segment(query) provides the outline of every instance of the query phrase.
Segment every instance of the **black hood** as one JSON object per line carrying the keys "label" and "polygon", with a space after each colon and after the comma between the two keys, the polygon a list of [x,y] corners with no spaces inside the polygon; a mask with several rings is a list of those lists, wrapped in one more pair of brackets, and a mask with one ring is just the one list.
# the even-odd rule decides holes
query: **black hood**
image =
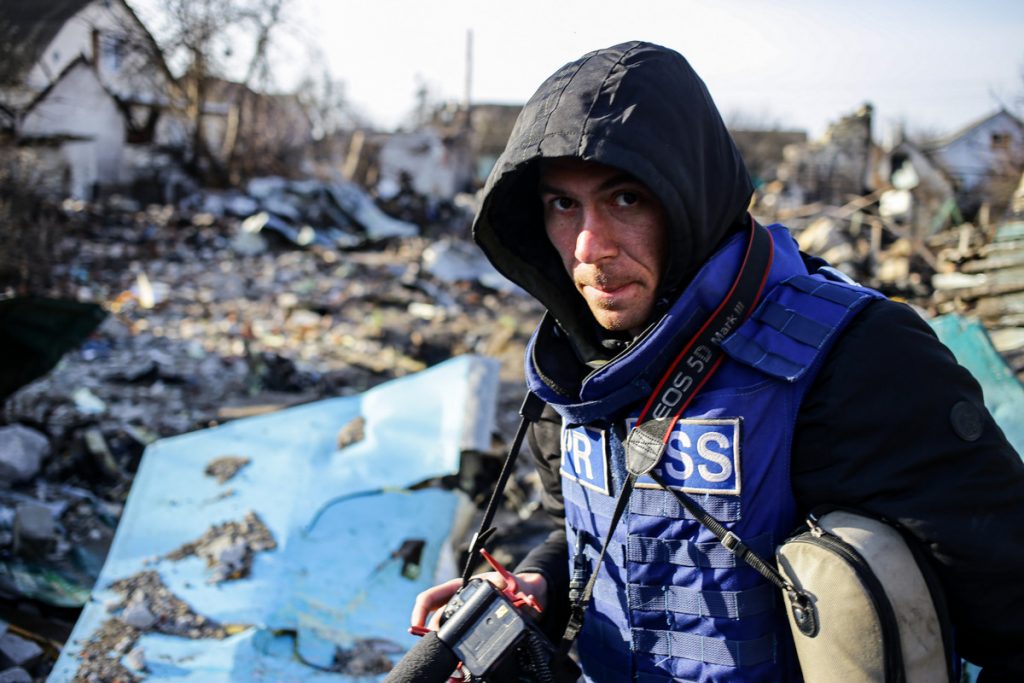
{"label": "black hood", "polygon": [[498,270],[538,299],[572,340],[583,361],[599,356],[593,318],[544,233],[536,161],[542,158],[572,157],[616,167],[632,174],[659,197],[669,217],[669,259],[660,289],[663,296],[676,294],[745,213],[753,190],[746,168],[702,80],[678,52],[645,42],[631,42],[592,52],[558,70],[540,86],[521,112],[505,150],[489,176],[473,230],[477,242]]}

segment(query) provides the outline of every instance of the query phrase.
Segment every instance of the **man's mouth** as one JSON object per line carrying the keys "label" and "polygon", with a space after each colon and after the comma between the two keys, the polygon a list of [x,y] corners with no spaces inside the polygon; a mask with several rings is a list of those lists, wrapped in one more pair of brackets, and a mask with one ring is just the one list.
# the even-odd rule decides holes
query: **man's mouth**
{"label": "man's mouth", "polygon": [[588,290],[602,296],[613,296],[623,292],[633,284],[630,280],[625,282],[607,283],[581,283],[580,287],[586,293]]}

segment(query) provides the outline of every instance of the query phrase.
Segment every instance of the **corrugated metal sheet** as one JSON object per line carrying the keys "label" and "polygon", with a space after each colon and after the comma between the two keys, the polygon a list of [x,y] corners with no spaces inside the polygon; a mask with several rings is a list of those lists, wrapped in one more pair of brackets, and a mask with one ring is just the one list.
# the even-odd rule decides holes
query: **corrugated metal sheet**
{"label": "corrugated metal sheet", "polygon": [[[436,489],[410,491],[409,486],[457,471],[462,449],[487,450],[493,430],[497,387],[496,362],[463,356],[414,375],[379,386],[359,396],[328,400],[159,441],[146,450],[99,582],[49,680],[72,681],[79,666],[78,652],[109,616],[107,605],[115,596],[108,588],[113,581],[153,568],[167,586],[197,612],[221,623],[243,626],[225,640],[195,640],[156,634],[144,634],[137,643],[144,649],[149,681],[197,682],[355,680],[352,676],[318,670],[331,665],[336,645],[347,646],[364,637],[393,640],[404,631],[415,594],[456,572],[442,550],[450,536],[460,494]],[[203,561],[195,557],[173,561],[161,557],[200,536],[212,525],[241,518],[250,510],[257,513],[275,537],[277,549],[256,554],[250,577],[211,586]],[[203,473],[208,461],[228,454],[251,458],[251,463],[224,485]],[[403,561],[391,557],[405,539],[425,540],[419,573],[412,577],[402,575]],[[336,446],[338,430],[360,415],[365,419],[365,439],[340,450]],[[413,645],[402,636],[397,649]]]}

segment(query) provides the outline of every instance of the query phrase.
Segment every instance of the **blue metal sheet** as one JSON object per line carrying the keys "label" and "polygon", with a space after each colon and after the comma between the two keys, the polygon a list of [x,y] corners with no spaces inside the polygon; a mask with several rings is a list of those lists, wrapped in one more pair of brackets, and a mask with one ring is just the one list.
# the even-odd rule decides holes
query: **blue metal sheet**
{"label": "blue metal sheet", "polygon": [[944,315],[929,321],[942,342],[952,351],[958,362],[969,370],[982,386],[986,406],[1018,454],[1024,455],[1024,388],[1013,372],[993,346],[986,331],[979,321],[956,315]]}
{"label": "blue metal sheet", "polygon": [[[357,638],[397,639],[402,647],[412,646],[403,634],[414,595],[455,572],[443,553],[460,500],[456,493],[434,489],[407,491],[414,484],[456,472],[461,449],[487,450],[493,426],[497,389],[497,363],[468,355],[380,386],[358,396],[331,399],[160,441],[146,449],[108,557],[93,594],[48,681],[72,681],[79,664],[76,656],[84,642],[110,617],[105,604],[118,597],[107,588],[112,582],[148,569],[156,569],[169,589],[197,612],[224,624],[242,624],[248,628],[224,640],[194,640],[149,633],[140,639],[148,664],[147,681],[347,680],[340,673],[325,674],[301,662],[329,666],[336,645],[348,646]],[[160,559],[183,544],[197,540],[212,525],[240,519],[255,510],[278,542],[276,550],[257,553],[249,578],[210,585],[204,561],[194,557],[178,561]],[[203,473],[209,460],[227,455],[247,456],[252,462],[224,485]],[[402,562],[390,557],[405,539],[425,540],[419,576],[402,577]],[[339,451],[335,445],[339,430],[359,415],[365,418],[365,439]]]}

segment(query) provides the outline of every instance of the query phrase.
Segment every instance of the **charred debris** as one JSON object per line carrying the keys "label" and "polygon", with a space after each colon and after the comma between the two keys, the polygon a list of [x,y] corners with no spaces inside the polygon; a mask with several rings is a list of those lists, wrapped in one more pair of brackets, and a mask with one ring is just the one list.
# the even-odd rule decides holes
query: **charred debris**
{"label": "charred debris", "polygon": [[[52,228],[45,258],[32,264],[31,288],[14,276],[15,285],[35,298],[16,297],[13,285],[5,297],[20,306],[0,327],[20,338],[7,346],[24,354],[25,360],[4,360],[13,368],[41,354],[37,337],[71,336],[50,373],[4,394],[0,428],[0,617],[13,625],[6,639],[23,638],[34,655],[0,663],[20,666],[33,678],[44,676],[88,597],[105,557],[144,448],[155,440],[319,399],[360,393],[384,381],[420,371],[457,355],[476,352],[502,361],[502,430],[511,434],[521,394],[521,353],[541,309],[496,273],[467,241],[470,210],[449,205],[442,222],[415,224],[390,216],[359,186],[271,178],[250,182],[244,192],[204,192],[174,206],[141,206],[117,196],[94,204],[68,201],[46,208]],[[197,555],[208,563],[211,582],[243,578],[252,555],[275,545],[258,517],[218,525],[175,556]],[[139,628],[154,626],[141,617],[140,599],[112,612],[109,637],[126,656]],[[246,453],[226,452],[208,463],[205,471],[231,496],[232,478],[245,473]],[[68,315],[79,323],[20,337],[17,329],[36,331],[39,318],[50,319],[54,300],[96,306]],[[483,500],[497,454],[472,454],[464,481],[477,486],[474,496]],[[92,672],[104,679],[121,665],[102,654],[103,643],[96,645]],[[356,423],[338,436],[350,444],[362,437]],[[530,496],[521,493],[516,500],[524,510]]]}

